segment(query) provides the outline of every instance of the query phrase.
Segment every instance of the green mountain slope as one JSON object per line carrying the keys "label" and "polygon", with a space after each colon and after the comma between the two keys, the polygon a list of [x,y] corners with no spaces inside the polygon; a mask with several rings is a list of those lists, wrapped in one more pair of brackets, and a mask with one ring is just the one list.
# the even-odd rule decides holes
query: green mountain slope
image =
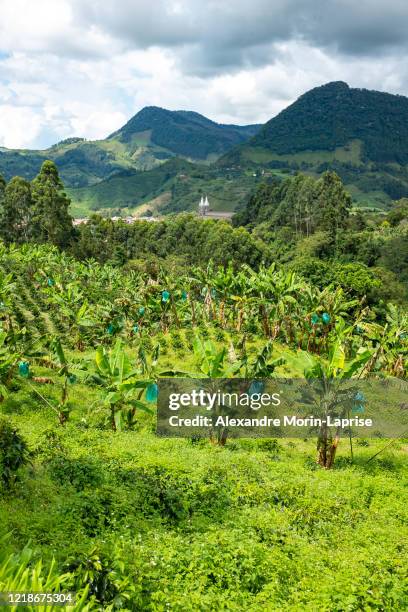
{"label": "green mountain slope", "polygon": [[363,161],[392,162],[404,164],[408,163],[408,98],[381,92],[350,88],[345,82],[334,82],[311,90],[303,95],[293,104],[263,126],[258,134],[251,141],[251,145],[264,147],[281,154],[295,153],[306,150],[326,150],[333,151],[338,147],[343,147],[353,140],[358,139],[363,143],[361,154]]}
{"label": "green mountain slope", "polygon": [[125,209],[126,214],[136,212],[143,215],[148,210],[154,214],[196,210],[201,196],[207,195],[210,201],[211,209],[217,211],[231,211],[244,206],[250,194],[262,178],[249,172],[229,172],[218,167],[192,163],[178,158],[174,158],[148,171],[137,171],[123,172],[91,186],[67,190],[72,202],[72,213],[76,216],[86,215],[91,211],[96,211],[106,214],[116,214],[119,209]]}
{"label": "green mountain slope", "polygon": [[311,90],[303,95],[294,103],[264,125],[257,134],[245,144],[226,154],[219,163],[224,166],[239,165],[246,167],[259,166],[266,168],[288,168],[319,174],[328,169],[334,169],[348,186],[355,199],[371,205],[383,206],[391,199],[395,199],[408,195],[408,98],[381,92],[350,88],[345,82],[334,82]]}
{"label": "green mountain slope", "polygon": [[153,211],[188,210],[195,207],[201,193],[211,195],[214,208],[228,211],[241,206],[252,185],[273,175],[286,176],[298,171],[317,177],[330,168],[338,173],[357,204],[363,207],[386,208],[391,201],[408,196],[408,98],[379,92],[351,88],[344,82],[334,82],[311,90],[263,126],[238,126],[217,124],[197,113],[186,111],[170,111],[156,107],[145,107],[119,130],[104,140],[91,142],[76,138],[66,140],[45,151],[16,151],[0,149],[0,172],[7,180],[18,173],[29,180],[37,173],[44,158],[54,160],[73,200],[73,213],[86,215],[91,210],[142,209],[149,207]]}
{"label": "green mountain slope", "polygon": [[186,111],[169,111],[154,106],[143,109],[118,131],[104,140],[90,142],[80,138],[70,138],[42,151],[0,149],[0,173],[8,180],[17,174],[29,180],[37,174],[42,163],[46,158],[55,161],[65,184],[72,188],[80,188],[94,185],[124,171],[149,170],[175,156],[194,161],[213,161],[230,149],[254,135],[260,126],[233,126],[217,124],[197,113]]}
{"label": "green mountain slope", "polygon": [[206,160],[210,157],[215,158],[230,149],[234,146],[245,141],[256,133],[261,126],[257,125],[245,126],[239,126],[218,124],[197,113],[188,111],[171,111],[156,107],[145,107],[122,128],[113,134],[109,138],[125,144],[133,154],[141,144],[162,148],[174,155],[199,160]]}

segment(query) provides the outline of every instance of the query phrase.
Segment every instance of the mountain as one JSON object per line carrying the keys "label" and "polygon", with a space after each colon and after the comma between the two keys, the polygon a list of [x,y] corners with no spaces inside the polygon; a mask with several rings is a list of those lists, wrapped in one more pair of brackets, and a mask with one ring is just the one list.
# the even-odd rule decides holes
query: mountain
{"label": "mountain", "polygon": [[171,111],[155,107],[146,107],[134,116],[127,124],[104,140],[90,141],[80,138],[69,138],[43,151],[0,149],[0,172],[8,181],[12,176],[19,175],[30,180],[37,174],[42,163],[46,158],[55,161],[65,184],[72,188],[89,187],[124,172],[152,169],[172,157],[180,157],[193,161],[213,161],[230,149],[254,135],[260,127],[259,125],[239,126],[218,124],[197,113],[186,111]]}
{"label": "mountain", "polygon": [[170,156],[175,155],[196,160],[202,160],[215,159],[236,145],[245,141],[252,136],[260,129],[260,125],[241,126],[218,124],[197,113],[189,111],[170,111],[162,108],[151,106],[143,109],[138,113],[122,128],[110,136],[108,140],[116,140],[124,144],[130,151],[132,155],[141,145],[162,148],[164,155]]}
{"label": "mountain", "polygon": [[188,111],[171,111],[156,107],[146,107],[129,120],[123,127],[103,140],[90,142],[76,137],[65,140],[45,151],[32,151],[0,149],[0,172],[7,180],[18,173],[31,180],[45,158],[56,162],[73,203],[74,214],[87,214],[89,210],[113,210],[124,208],[167,212],[193,208],[201,194],[208,194],[216,210],[233,210],[241,206],[254,184],[276,176],[282,178],[299,171],[317,177],[328,169],[337,171],[358,206],[370,208],[387,208],[391,201],[408,196],[408,98],[381,92],[351,88],[344,82],[333,82],[310,90],[263,126],[256,125],[240,126],[218,124],[197,113]]}
{"label": "mountain", "polygon": [[0,148],[0,173],[7,180],[18,174],[30,181],[37,174],[43,162],[48,159],[55,161],[65,185],[73,187],[81,187],[95,184],[104,179],[124,170],[136,169],[137,165],[132,159],[125,148],[117,142],[104,140],[100,141],[87,141],[83,139],[73,138],[59,143],[45,150],[15,150]]}
{"label": "mountain", "polygon": [[408,98],[381,92],[351,88],[345,82],[333,82],[313,89],[303,95],[291,105],[265,124],[256,135],[246,143],[227,154],[220,161],[221,165],[261,166],[265,168],[300,170],[317,175],[330,168],[336,171],[348,186],[355,199],[368,204],[382,206],[390,200],[408,195]]}

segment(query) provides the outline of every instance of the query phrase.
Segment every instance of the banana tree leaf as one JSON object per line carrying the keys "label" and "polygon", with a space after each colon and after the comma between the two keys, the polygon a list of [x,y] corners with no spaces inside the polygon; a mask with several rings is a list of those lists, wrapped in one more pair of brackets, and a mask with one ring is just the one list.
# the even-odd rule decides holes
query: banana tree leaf
{"label": "banana tree leaf", "polygon": [[137,400],[130,400],[126,403],[140,410],[149,414],[154,414],[154,411],[141,401]]}
{"label": "banana tree leaf", "polygon": [[346,368],[344,373],[344,377],[350,378],[364,366],[369,360],[373,354],[373,350],[366,350],[366,351],[354,359]]}
{"label": "banana tree leaf", "polygon": [[129,383],[136,388],[142,388],[151,382],[151,380],[146,378],[147,375],[143,375],[140,369],[132,369],[126,377],[121,384],[126,385]]}
{"label": "banana tree leaf", "polygon": [[105,403],[111,404],[115,404],[116,403],[122,399],[122,395],[121,393],[116,391],[117,392],[112,392],[108,393],[105,397]]}
{"label": "banana tree leaf", "polygon": [[67,363],[63,349],[61,343],[59,339],[57,339],[53,344],[52,346],[55,354],[61,365],[65,365]]}
{"label": "banana tree leaf", "polygon": [[90,319],[84,318],[80,318],[82,319],[78,320],[77,324],[82,327],[92,327],[96,324]]}
{"label": "banana tree leaf", "polygon": [[117,431],[122,431],[123,427],[122,426],[122,413],[121,411],[117,411],[116,413],[115,411],[114,418],[115,424]]}
{"label": "banana tree leaf", "polygon": [[211,377],[215,377],[214,378],[218,377],[222,374],[223,370],[223,363],[227,352],[225,346],[216,356],[212,365],[211,374],[210,378]]}
{"label": "banana tree leaf", "polygon": [[345,354],[344,349],[340,343],[338,343],[334,345],[332,352],[331,359],[330,363],[332,367],[342,370],[344,369],[345,363]]}
{"label": "banana tree leaf", "polygon": [[97,366],[99,370],[102,374],[106,376],[109,375],[110,371],[110,367],[108,359],[104,351],[102,346],[99,346],[96,351],[95,360]]}
{"label": "banana tree leaf", "polygon": [[149,381],[145,381],[133,378],[132,379],[128,379],[124,381],[120,384],[120,389],[124,391],[128,391],[134,389],[145,389],[150,383]]}
{"label": "banana tree leaf", "polygon": [[77,320],[78,321],[84,317],[87,311],[88,307],[88,303],[89,302],[85,301],[84,302],[78,311],[77,314],[76,318]]}

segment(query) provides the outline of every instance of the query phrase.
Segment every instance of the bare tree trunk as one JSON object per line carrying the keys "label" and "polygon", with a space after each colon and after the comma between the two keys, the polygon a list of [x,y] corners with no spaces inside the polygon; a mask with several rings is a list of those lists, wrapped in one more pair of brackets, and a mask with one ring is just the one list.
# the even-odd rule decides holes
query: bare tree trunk
{"label": "bare tree trunk", "polygon": [[334,463],[337,449],[340,439],[338,434],[336,432],[336,435],[329,449],[326,462],[326,469],[331,469]]}
{"label": "bare tree trunk", "polygon": [[219,313],[219,317],[220,321],[222,327],[225,328],[225,302],[223,299],[220,303]]}
{"label": "bare tree trunk", "polygon": [[196,322],[196,314],[195,310],[194,299],[191,299],[190,304],[191,302],[191,306],[192,322],[193,326],[195,326]]}
{"label": "bare tree trunk", "polygon": [[261,315],[263,328],[265,336],[269,338],[270,336],[270,328],[269,324],[268,317],[265,306],[261,304],[260,309],[260,313]]}
{"label": "bare tree trunk", "polygon": [[330,435],[327,425],[323,425],[320,431],[317,443],[317,449],[318,453],[317,458],[317,463],[322,467],[326,469],[331,469],[334,463],[337,449],[340,440],[339,429],[336,432],[334,439]]}

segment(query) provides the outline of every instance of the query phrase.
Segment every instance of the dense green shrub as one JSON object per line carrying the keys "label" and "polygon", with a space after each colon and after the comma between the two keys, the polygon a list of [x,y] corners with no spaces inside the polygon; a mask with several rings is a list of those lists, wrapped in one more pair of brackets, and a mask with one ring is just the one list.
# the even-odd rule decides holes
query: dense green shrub
{"label": "dense green shrub", "polygon": [[0,418],[0,482],[8,489],[16,480],[20,469],[29,463],[30,454],[28,448],[27,443],[14,427],[6,420]]}
{"label": "dense green shrub", "polygon": [[99,486],[103,483],[104,477],[102,469],[102,465],[98,462],[88,457],[84,458],[71,459],[62,455],[58,455],[50,459],[47,465],[51,476],[54,481],[62,485],[70,484],[78,491],[85,489]]}

